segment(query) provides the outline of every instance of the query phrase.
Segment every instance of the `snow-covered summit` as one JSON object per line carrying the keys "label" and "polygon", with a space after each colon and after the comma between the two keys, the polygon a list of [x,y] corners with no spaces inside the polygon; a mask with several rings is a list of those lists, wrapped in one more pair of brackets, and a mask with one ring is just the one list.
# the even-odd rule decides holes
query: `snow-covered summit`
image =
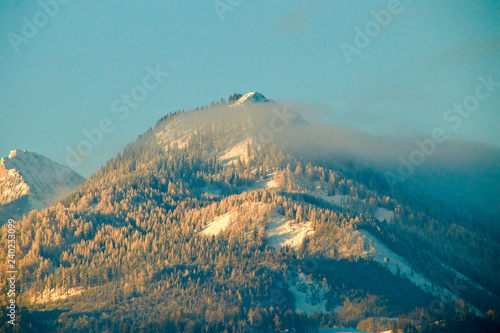
{"label": "snow-covered summit", "polygon": [[68,168],[44,156],[21,149],[17,149],[11,151],[8,157],[2,157],[0,161],[0,206],[9,204],[15,206],[15,201],[22,198],[28,202],[24,201],[23,210],[18,207],[17,216],[27,213],[27,210],[44,208],[56,201],[74,189],[85,180],[85,178]]}
{"label": "snow-covered summit", "polygon": [[254,91],[249,93],[248,93],[243,96],[240,98],[234,103],[230,106],[235,106],[242,105],[250,103],[262,103],[269,102],[269,100],[262,94],[258,92]]}

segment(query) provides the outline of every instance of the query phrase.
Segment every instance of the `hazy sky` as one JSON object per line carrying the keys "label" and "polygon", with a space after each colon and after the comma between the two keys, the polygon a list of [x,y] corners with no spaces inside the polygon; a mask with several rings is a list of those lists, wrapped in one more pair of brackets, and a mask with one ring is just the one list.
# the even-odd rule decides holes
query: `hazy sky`
{"label": "hazy sky", "polygon": [[[374,134],[429,135],[435,127],[443,128],[450,136],[472,141],[480,141],[500,146],[500,84],[485,84],[478,77],[500,82],[500,1],[438,0],[365,1],[339,0],[296,1],[264,0],[148,1],[5,0],[0,2],[0,156],[8,155],[11,149],[22,148],[42,154],[67,165],[67,147],[74,149],[85,137],[83,131],[91,131],[102,126],[107,132],[74,169],[87,177],[110,157],[169,112],[204,105],[233,93],[258,90],[271,99],[300,101],[314,105],[311,120],[325,120],[359,128]],[[446,111],[466,99],[474,110],[468,117]],[[123,99],[121,95],[134,93],[135,100]],[[483,99],[473,98],[478,88]]]}

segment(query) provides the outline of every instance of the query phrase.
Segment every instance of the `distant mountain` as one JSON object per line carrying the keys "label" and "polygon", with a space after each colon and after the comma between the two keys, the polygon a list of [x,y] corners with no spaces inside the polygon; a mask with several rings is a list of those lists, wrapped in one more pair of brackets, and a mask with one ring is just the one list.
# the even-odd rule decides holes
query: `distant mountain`
{"label": "distant mountain", "polygon": [[[342,151],[328,148],[334,143],[295,112],[255,92],[224,102],[214,102],[210,107],[168,114],[59,203],[25,217],[19,227],[18,281],[21,322],[24,330],[89,332],[316,332],[317,328],[354,327],[369,333],[395,329],[408,332],[494,331],[500,327],[500,282],[498,278],[500,244],[492,229],[498,223],[464,205],[460,212],[434,198],[427,198],[388,185],[382,169],[372,168]],[[355,138],[348,140],[341,132],[335,139],[352,147]],[[0,317],[5,317],[6,297],[0,295]],[[0,247],[8,248],[5,227],[0,234]],[[6,288],[7,274],[0,269],[0,289]],[[13,185],[10,192],[22,193],[24,186]],[[0,253],[0,263],[7,260],[5,251]]]}
{"label": "distant mountain", "polygon": [[0,216],[3,222],[10,217],[19,218],[33,209],[41,209],[49,206],[65,196],[80,184],[86,179],[67,167],[59,164],[41,155],[20,149],[10,151],[9,157],[3,157],[0,161]]}

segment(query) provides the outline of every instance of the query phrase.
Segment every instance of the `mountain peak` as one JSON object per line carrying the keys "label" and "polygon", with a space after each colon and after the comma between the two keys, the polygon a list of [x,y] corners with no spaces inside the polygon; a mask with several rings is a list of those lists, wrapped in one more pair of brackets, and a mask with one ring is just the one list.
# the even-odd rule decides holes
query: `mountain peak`
{"label": "mountain peak", "polygon": [[26,150],[22,149],[14,149],[16,150],[11,150],[9,155],[9,159],[13,159],[12,158],[17,156],[19,154],[26,153]]}
{"label": "mountain peak", "polygon": [[246,94],[237,100],[236,102],[231,105],[232,106],[242,105],[250,103],[262,103],[269,102],[269,100],[262,94],[258,92],[254,91],[253,91]]}
{"label": "mountain peak", "polygon": [[40,209],[46,207],[74,189],[85,180],[84,178],[72,170],[40,154],[29,152],[23,149],[11,150],[9,156],[0,158],[0,217],[4,217],[2,214],[12,213],[12,216],[19,217],[34,208]]}
{"label": "mountain peak", "polygon": [[54,162],[47,158],[43,156],[36,153],[30,152],[24,149],[14,149],[16,150],[11,150],[8,156],[5,156],[0,159],[0,175],[10,169],[20,171],[30,171],[26,170],[26,166],[36,165],[41,161],[43,165],[51,164],[46,161]]}

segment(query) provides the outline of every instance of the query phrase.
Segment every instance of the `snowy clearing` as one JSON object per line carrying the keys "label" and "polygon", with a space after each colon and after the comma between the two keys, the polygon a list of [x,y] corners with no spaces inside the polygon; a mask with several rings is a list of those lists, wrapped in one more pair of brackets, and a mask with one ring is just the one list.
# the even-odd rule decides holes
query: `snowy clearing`
{"label": "snowy clearing", "polygon": [[326,312],[326,303],[327,301],[325,296],[328,291],[328,287],[326,283],[319,284],[313,281],[309,282],[307,276],[301,272],[296,277],[292,277],[292,274],[288,272],[289,282],[289,288],[295,299],[295,304],[297,312],[308,314],[312,314],[315,312]]}
{"label": "snowy clearing", "polygon": [[53,301],[67,298],[76,295],[80,294],[85,290],[82,288],[73,288],[67,289],[63,288],[59,288],[57,289],[51,289],[50,291],[46,290],[41,294],[37,297],[33,296],[31,299],[32,304],[33,303],[46,303],[50,301]]}
{"label": "snowy clearing", "polygon": [[355,200],[352,196],[348,195],[334,194],[336,195],[330,196],[324,191],[322,190],[315,192],[315,195],[324,200],[331,203],[335,204],[335,205],[343,207],[350,204]]}
{"label": "snowy clearing", "polygon": [[217,219],[210,223],[206,225],[200,233],[204,235],[209,235],[207,236],[216,235],[222,231],[230,224],[232,217],[232,212],[229,212],[217,218]]}
{"label": "snowy clearing", "polygon": [[274,179],[274,172],[271,176],[271,178],[265,181],[265,188],[268,189],[276,189],[278,188],[278,184],[277,183]]}
{"label": "snowy clearing", "polygon": [[[306,236],[312,235],[314,232],[310,222],[302,223],[298,223],[294,220],[287,220],[284,215],[274,214],[266,224],[266,236],[268,245],[277,248],[285,246],[290,246],[296,248],[301,245]],[[235,209],[217,218],[206,225],[199,233],[206,236],[217,235],[231,225],[231,222],[236,220],[240,217],[244,219],[250,216],[258,216],[271,208],[267,205],[259,204],[253,204],[245,209],[243,213],[238,213]]]}
{"label": "snowy clearing", "polygon": [[245,203],[237,208],[234,208],[225,214],[218,217],[214,220],[206,224],[200,232],[201,235],[216,235],[227,228],[233,221],[238,221],[240,222],[246,220],[251,217],[251,218],[255,218],[263,214],[270,209],[270,205],[259,203]]}
{"label": "snowy clearing", "polygon": [[277,183],[274,179],[275,172],[272,172],[267,175],[265,179],[258,181],[252,186],[248,189],[251,190],[266,189],[270,190],[279,188]]}
{"label": "snowy clearing", "polygon": [[394,212],[386,209],[384,208],[378,207],[374,214],[374,217],[381,222],[385,221],[387,222],[391,222],[394,217]]}
{"label": "snowy clearing", "polygon": [[297,247],[301,245],[305,237],[314,233],[310,223],[298,223],[294,220],[289,220],[287,221],[285,217],[281,215],[273,215],[266,228],[266,233],[268,245],[277,248],[285,246]]}

